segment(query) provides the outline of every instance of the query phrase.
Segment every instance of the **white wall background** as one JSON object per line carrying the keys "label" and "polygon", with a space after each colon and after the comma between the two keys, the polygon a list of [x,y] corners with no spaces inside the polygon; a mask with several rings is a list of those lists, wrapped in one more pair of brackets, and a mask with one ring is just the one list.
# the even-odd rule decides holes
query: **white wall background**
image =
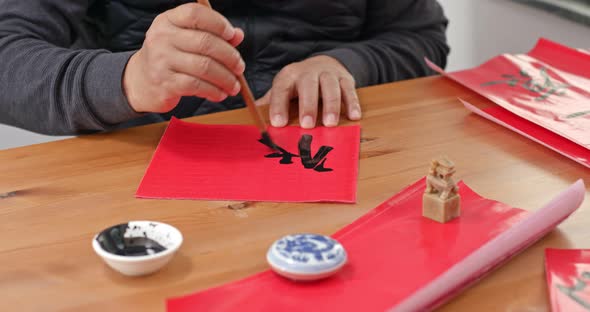
{"label": "white wall background", "polygon": [[[545,37],[573,47],[590,48],[590,28],[574,23],[540,10],[511,2],[507,0],[439,0],[451,22],[448,31],[448,37],[452,50],[447,68],[451,71],[467,68],[477,65],[492,57],[502,53],[516,53],[525,52],[531,49],[539,37]],[[8,148],[60,139],[59,137],[42,136],[0,124],[0,150]]]}
{"label": "white wall background", "polygon": [[480,64],[493,57],[502,53],[520,53],[530,51],[540,36],[572,47],[583,48],[590,48],[590,27],[575,23],[548,12],[506,0],[438,0],[442,5],[450,22],[447,34],[452,49],[447,69],[451,71],[468,68]]}
{"label": "white wall background", "polygon": [[0,150],[27,145],[47,142],[61,139],[66,137],[58,137],[42,135],[0,124]]}

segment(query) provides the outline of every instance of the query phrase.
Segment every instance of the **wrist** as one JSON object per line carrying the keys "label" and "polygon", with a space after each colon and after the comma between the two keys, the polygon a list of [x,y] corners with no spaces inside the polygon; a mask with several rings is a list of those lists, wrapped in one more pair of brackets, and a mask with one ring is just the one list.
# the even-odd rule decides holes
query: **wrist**
{"label": "wrist", "polygon": [[362,87],[374,84],[372,80],[372,76],[368,69],[371,68],[364,57],[354,50],[349,48],[336,48],[336,49],[324,51],[314,54],[317,56],[327,56],[339,61],[338,62],[347,70],[347,72],[353,76],[356,83],[356,87]]}
{"label": "wrist", "polygon": [[136,86],[141,78],[141,74],[137,74],[141,67],[138,65],[139,51],[131,56],[124,70],[122,82],[123,93],[126,98],[129,105],[134,111],[138,113],[142,113],[143,111],[140,106],[141,101],[138,94]]}
{"label": "wrist", "polygon": [[103,128],[123,122],[141,116],[130,107],[123,90],[123,76],[125,68],[134,52],[133,51],[112,53],[100,51],[93,53],[93,58],[89,63],[84,75],[83,82],[84,94],[88,106],[88,110],[94,114],[96,120]]}
{"label": "wrist", "polygon": [[317,55],[312,57],[308,60],[312,60],[317,63],[325,65],[336,66],[346,69],[342,63],[337,59],[331,56],[325,55]]}

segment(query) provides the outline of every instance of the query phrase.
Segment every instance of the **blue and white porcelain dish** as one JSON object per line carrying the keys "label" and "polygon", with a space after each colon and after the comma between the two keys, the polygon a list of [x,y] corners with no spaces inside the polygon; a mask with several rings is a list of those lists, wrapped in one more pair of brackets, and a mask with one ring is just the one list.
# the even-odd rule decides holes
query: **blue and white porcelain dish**
{"label": "blue and white porcelain dish", "polygon": [[267,253],[267,260],[272,269],[280,275],[295,280],[315,280],[327,277],[335,273],[341,269],[347,261],[347,255],[343,246],[337,241],[327,236],[312,234],[295,234],[285,236],[273,243]]}

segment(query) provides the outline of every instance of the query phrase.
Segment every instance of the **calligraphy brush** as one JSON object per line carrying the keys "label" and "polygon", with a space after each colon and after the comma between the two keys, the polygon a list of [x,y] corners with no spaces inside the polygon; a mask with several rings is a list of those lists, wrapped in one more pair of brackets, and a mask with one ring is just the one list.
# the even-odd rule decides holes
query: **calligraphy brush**
{"label": "calligraphy brush", "polygon": [[[271,139],[269,134],[267,130],[268,128],[266,123],[256,105],[254,97],[250,88],[243,74],[238,76],[238,80],[241,87],[240,93],[254,120],[261,133],[262,137],[260,141],[264,144],[277,150],[276,146]],[[201,4],[213,10],[209,0],[196,0]]]}

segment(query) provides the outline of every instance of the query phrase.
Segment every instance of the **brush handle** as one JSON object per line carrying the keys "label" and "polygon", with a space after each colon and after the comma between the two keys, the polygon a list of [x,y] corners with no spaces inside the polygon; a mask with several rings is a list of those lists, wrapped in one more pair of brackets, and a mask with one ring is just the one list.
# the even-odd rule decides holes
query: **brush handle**
{"label": "brush handle", "polygon": [[249,110],[251,115],[260,131],[263,133],[267,131],[267,126],[265,121],[257,107],[255,103],[255,100],[250,88],[249,87],[247,82],[243,75],[239,75],[238,78],[241,88],[241,94]]}
{"label": "brush handle", "polygon": [[[265,134],[267,130],[267,126],[265,121],[258,109],[255,103],[255,99],[249,86],[243,74],[238,76],[239,83],[241,87],[241,94],[246,105],[249,111],[261,133]],[[210,4],[209,0],[198,0],[198,2],[207,7],[213,9]]]}

